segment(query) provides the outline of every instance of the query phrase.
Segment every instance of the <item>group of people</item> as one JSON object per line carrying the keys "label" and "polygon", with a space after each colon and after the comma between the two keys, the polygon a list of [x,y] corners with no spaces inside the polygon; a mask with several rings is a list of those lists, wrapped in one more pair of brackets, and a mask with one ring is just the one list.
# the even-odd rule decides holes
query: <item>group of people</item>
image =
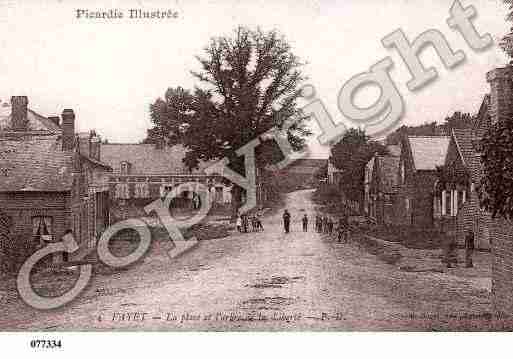
{"label": "group of people", "polygon": [[265,230],[264,229],[262,222],[258,215],[241,214],[237,216],[236,225],[238,231],[242,233],[248,233],[250,230],[254,232],[261,231]]}
{"label": "group of people", "polygon": [[[315,219],[315,229],[317,233],[323,233],[331,235],[335,230],[335,220],[331,216],[316,214]],[[339,241],[347,241],[349,234],[349,221],[347,215],[344,215],[339,219],[337,228]],[[285,233],[290,233],[290,228],[291,216],[289,211],[286,208],[283,214],[283,221],[284,229]],[[309,219],[306,213],[302,216],[301,220],[303,232],[308,232],[308,227]]]}

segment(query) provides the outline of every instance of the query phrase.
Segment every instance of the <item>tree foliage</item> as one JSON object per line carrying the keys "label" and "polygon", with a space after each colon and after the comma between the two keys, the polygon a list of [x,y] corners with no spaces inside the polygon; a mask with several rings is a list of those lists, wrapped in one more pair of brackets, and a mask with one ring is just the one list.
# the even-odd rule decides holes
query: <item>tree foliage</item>
{"label": "tree foliage", "polygon": [[404,135],[415,136],[437,136],[450,134],[452,129],[459,128],[457,129],[472,128],[473,122],[473,117],[468,113],[463,113],[459,111],[455,111],[451,116],[447,116],[442,123],[432,122],[427,122],[420,125],[412,126],[403,125],[387,136],[386,141],[389,144],[397,144]]}
{"label": "tree foliage", "polygon": [[386,147],[380,143],[372,140],[367,136],[363,130],[351,128],[347,131],[339,142],[332,147],[331,151],[330,162],[337,168],[342,170],[340,183],[342,192],[350,199],[355,200],[359,200],[363,193],[363,186],[365,171],[365,166],[370,159],[376,154],[384,155],[388,154]]}
{"label": "tree foliage", "polygon": [[[199,63],[199,70],[190,72],[199,83],[195,90],[187,90],[180,87],[168,89],[164,97],[155,101],[150,108],[153,127],[148,130],[147,142],[154,142],[164,139],[170,146],[181,142],[188,150],[185,161],[188,166],[193,168],[201,161],[217,160],[226,157],[230,160],[230,167],[244,176],[243,159],[236,156],[235,151],[247,143],[274,127],[282,130],[295,150],[300,150],[305,144],[305,139],[310,133],[297,106],[297,100],[300,95],[299,87],[306,78],[301,71],[303,63],[292,51],[291,47],[284,37],[276,31],[263,32],[259,29],[253,30],[246,27],[238,27],[231,36],[212,38],[201,56],[196,57]],[[257,148],[257,162],[259,166],[276,162],[282,159],[281,152],[274,141],[267,141]],[[285,122],[293,117],[299,120],[288,128]]]}
{"label": "tree foliage", "polygon": [[[509,33],[504,36],[499,44],[500,46],[503,50],[509,57],[513,57],[513,28],[512,26]],[[507,6],[508,4],[508,9],[506,17],[507,22],[513,22],[513,0],[503,0],[503,1]]]}

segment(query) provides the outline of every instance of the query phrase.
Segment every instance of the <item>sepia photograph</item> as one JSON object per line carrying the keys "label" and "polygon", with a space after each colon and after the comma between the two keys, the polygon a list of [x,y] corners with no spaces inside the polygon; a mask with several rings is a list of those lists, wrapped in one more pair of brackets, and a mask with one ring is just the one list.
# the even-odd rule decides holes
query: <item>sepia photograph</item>
{"label": "sepia photograph", "polygon": [[408,337],[406,333],[510,332],[513,327],[513,2],[509,0],[211,0],[28,0],[0,0],[0,333],[24,334],[23,346],[34,352],[56,352],[66,347],[66,333],[103,334],[105,339],[128,333],[271,333],[310,333],[391,332]]}

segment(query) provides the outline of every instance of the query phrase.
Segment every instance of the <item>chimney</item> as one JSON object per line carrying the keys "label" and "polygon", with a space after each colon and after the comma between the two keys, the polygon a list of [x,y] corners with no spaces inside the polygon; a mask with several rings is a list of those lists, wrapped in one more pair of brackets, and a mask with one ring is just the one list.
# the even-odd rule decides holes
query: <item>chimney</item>
{"label": "chimney", "polygon": [[163,150],[165,146],[165,140],[162,138],[158,138],[155,142],[155,148],[158,150]]}
{"label": "chimney", "polygon": [[12,130],[17,131],[26,131],[28,122],[27,116],[28,106],[28,100],[27,96],[11,96],[11,124]]}
{"label": "chimney", "polygon": [[61,126],[62,132],[62,151],[72,151],[75,146],[75,115],[73,109],[64,109],[61,116],[62,118],[62,122]]}
{"label": "chimney", "polygon": [[510,64],[502,68],[497,68],[487,73],[487,81],[490,85],[490,98],[489,111],[492,124],[494,124],[500,121],[509,121],[513,119],[513,85],[512,81],[513,75],[513,66]]}
{"label": "chimney", "polygon": [[60,126],[60,117],[58,116],[51,116],[47,118],[52,121],[56,126]]}

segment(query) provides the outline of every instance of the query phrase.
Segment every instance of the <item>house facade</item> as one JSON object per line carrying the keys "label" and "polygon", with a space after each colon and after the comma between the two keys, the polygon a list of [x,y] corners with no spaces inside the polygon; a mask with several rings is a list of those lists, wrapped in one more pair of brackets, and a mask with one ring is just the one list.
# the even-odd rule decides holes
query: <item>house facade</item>
{"label": "house facade", "polygon": [[404,135],[400,143],[401,151],[398,167],[398,183],[393,206],[394,210],[393,224],[400,225],[410,225],[427,228],[437,225],[435,220],[440,210],[435,199],[435,186],[437,179],[437,167],[442,166],[444,163],[448,148],[450,139],[448,136],[412,136]]}
{"label": "house facade", "polygon": [[0,167],[0,201],[3,212],[10,220],[9,237],[28,243],[29,252],[35,250],[48,242],[60,241],[66,230],[71,229],[81,249],[93,247],[99,235],[109,223],[108,210],[109,203],[105,173],[110,171],[110,167],[100,162],[99,159],[90,157],[91,153],[80,153],[78,142],[75,132],[75,115],[73,110],[67,109],[62,112],[62,123],[57,116],[52,121],[27,109],[28,99],[24,96],[11,98],[12,113],[3,123],[3,129],[0,133],[0,156],[2,160]]}

